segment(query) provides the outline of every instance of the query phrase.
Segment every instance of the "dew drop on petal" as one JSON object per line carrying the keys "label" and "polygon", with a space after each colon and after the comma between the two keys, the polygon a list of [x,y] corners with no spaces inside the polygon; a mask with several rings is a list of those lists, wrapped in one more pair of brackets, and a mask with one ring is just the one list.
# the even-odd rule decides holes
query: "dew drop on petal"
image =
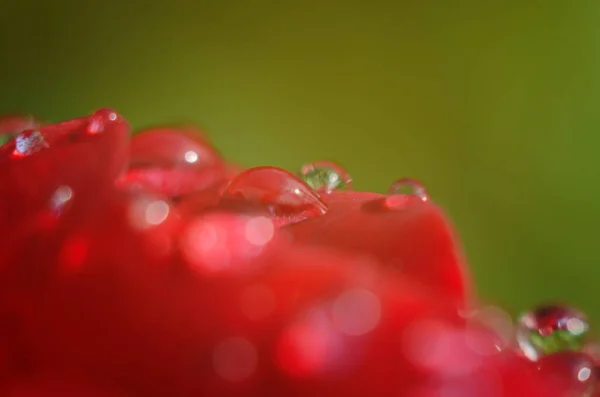
{"label": "dew drop on petal", "polygon": [[28,130],[21,133],[15,137],[15,148],[13,152],[13,157],[23,157],[28,156],[41,150],[49,147],[49,145],[40,131],[34,130]]}
{"label": "dew drop on petal", "polygon": [[304,165],[302,168],[300,173],[304,181],[313,189],[320,193],[330,193],[335,190],[352,189],[352,179],[348,172],[341,166],[335,163],[327,161],[320,161]]}
{"label": "dew drop on petal", "polygon": [[128,169],[118,182],[118,186],[138,186],[146,190],[172,197],[179,196],[201,191],[214,186],[225,178],[225,164],[219,153],[197,131],[163,127],[149,129],[137,134],[132,138],[130,146],[130,164]]}
{"label": "dew drop on petal", "polygon": [[516,333],[518,343],[525,356],[534,361],[546,355],[563,351],[579,351],[584,347],[588,329],[588,323],[584,314],[571,307],[558,305],[547,305],[538,307],[531,311],[524,314],[519,318]]}
{"label": "dew drop on petal", "polygon": [[90,118],[88,123],[87,130],[88,134],[92,135],[104,132],[107,123],[115,122],[118,118],[118,114],[114,110],[110,109],[100,109],[93,114]]}
{"label": "dew drop on petal", "polygon": [[585,354],[568,351],[563,351],[556,353],[541,357],[537,363],[538,369],[547,380],[547,385],[549,389],[560,392],[560,395],[578,397],[590,397],[593,393],[598,380],[597,372],[593,360]]}
{"label": "dew drop on petal", "polygon": [[258,356],[256,348],[251,342],[244,338],[238,337],[234,337],[223,340],[219,343],[214,350],[213,355],[213,363],[215,372],[224,379],[231,382],[237,382],[242,381],[248,378],[255,372],[258,362]]}
{"label": "dew drop on petal", "polygon": [[252,211],[265,213],[276,220],[278,225],[283,225],[321,216],[327,212],[327,205],[323,202],[318,194],[304,182],[290,172],[274,167],[256,167],[245,171],[236,176],[229,184],[224,191],[221,198],[221,205],[244,211]]}
{"label": "dew drop on petal", "polygon": [[397,195],[414,196],[418,198],[423,201],[429,201],[429,196],[426,189],[423,184],[413,179],[409,178],[403,178],[394,182],[390,187],[388,191],[388,195]]}

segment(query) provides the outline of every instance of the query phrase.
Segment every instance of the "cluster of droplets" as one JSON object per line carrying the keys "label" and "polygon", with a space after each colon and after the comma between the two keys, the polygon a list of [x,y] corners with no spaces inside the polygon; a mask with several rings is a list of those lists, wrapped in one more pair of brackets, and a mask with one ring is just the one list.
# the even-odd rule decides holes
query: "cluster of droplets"
{"label": "cluster of droplets", "polygon": [[521,315],[518,321],[516,332],[516,337],[519,348],[524,356],[537,364],[538,370],[557,380],[557,386],[564,389],[566,395],[576,397],[590,397],[596,389],[596,383],[600,380],[596,363],[599,357],[594,352],[594,345],[588,343],[589,326],[586,316],[581,312],[571,307],[560,305],[543,305]]}

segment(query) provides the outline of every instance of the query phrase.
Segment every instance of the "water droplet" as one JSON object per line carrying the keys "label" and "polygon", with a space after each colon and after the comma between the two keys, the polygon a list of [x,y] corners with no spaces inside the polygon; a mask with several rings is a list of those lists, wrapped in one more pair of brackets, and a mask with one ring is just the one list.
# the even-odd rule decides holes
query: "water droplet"
{"label": "water droplet", "polygon": [[429,196],[425,187],[419,182],[413,179],[409,178],[402,178],[393,183],[388,190],[388,194],[393,195],[415,196],[416,197],[423,201],[429,201]]}
{"label": "water droplet", "polygon": [[335,190],[348,189],[352,189],[352,179],[348,172],[342,167],[336,163],[325,161],[320,161],[304,165],[301,170],[301,176],[307,184],[315,190],[321,193],[330,193]]}
{"label": "water droplet", "polygon": [[118,119],[118,114],[114,110],[110,109],[100,109],[93,114],[90,119],[88,125],[87,130],[89,134],[96,134],[100,133],[104,131],[107,123],[113,122]]}
{"label": "water droplet", "polygon": [[41,150],[49,147],[49,145],[40,131],[35,130],[28,130],[21,133],[15,137],[15,147],[13,153],[13,157],[23,157],[28,156]]}
{"label": "water droplet", "polygon": [[289,172],[275,167],[256,167],[243,172],[232,180],[223,193],[221,200],[222,205],[234,208],[239,210],[252,211],[269,215],[279,226],[321,216],[327,212],[327,207],[316,192],[300,179]]}
{"label": "water droplet", "polygon": [[549,390],[557,391],[556,395],[562,395],[570,397],[588,397],[592,395],[598,379],[596,370],[592,359],[585,354],[573,352],[564,351],[539,358],[538,369],[543,375]]}
{"label": "water droplet", "polygon": [[214,185],[225,178],[225,164],[218,152],[204,139],[198,134],[190,130],[181,130],[170,128],[155,128],[140,132],[132,138],[130,148],[130,167],[117,183],[121,186],[138,186],[151,192],[164,194],[169,197],[179,196],[201,191]]}
{"label": "water droplet", "polygon": [[224,340],[218,344],[214,351],[213,356],[214,368],[216,373],[227,381],[236,382],[243,381],[252,375],[256,369],[258,362],[258,354],[256,349],[253,344],[244,338],[238,337],[233,337]]}
{"label": "water droplet", "polygon": [[539,307],[522,315],[518,321],[517,332],[517,340],[522,351],[528,358],[535,361],[543,356],[562,351],[578,351],[583,348],[588,328],[588,323],[584,314],[568,306],[552,305]]}

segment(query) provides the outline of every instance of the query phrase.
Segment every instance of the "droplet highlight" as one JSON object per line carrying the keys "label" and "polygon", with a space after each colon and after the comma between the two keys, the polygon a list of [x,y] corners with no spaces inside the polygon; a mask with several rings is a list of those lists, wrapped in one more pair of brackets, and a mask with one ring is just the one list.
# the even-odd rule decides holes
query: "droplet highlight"
{"label": "droplet highlight", "polygon": [[403,178],[394,182],[390,187],[388,191],[388,195],[412,196],[416,197],[423,201],[429,201],[429,195],[424,185],[418,181],[410,178]]}
{"label": "droplet highlight", "polygon": [[131,141],[130,148],[130,161],[129,168],[116,184],[123,187],[134,187],[154,193],[158,193],[170,197],[179,197],[211,188],[225,178],[225,164],[220,155],[198,132],[165,127],[149,129],[136,134]]}
{"label": "droplet highlight", "polygon": [[535,361],[547,355],[563,351],[578,351],[583,348],[589,327],[587,320],[584,314],[571,307],[558,305],[548,305],[539,307],[522,315],[519,319],[517,327],[517,341],[524,355],[530,359]]}
{"label": "droplet highlight", "polygon": [[328,194],[336,190],[352,189],[352,179],[349,173],[341,166],[335,163],[326,161],[320,161],[304,165],[302,168],[300,173],[304,181],[312,188],[318,192]]}

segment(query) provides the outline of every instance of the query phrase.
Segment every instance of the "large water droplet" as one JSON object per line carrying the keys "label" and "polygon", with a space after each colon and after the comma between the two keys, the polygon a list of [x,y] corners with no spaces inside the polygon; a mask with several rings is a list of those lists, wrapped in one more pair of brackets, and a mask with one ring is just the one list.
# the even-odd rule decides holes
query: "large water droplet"
{"label": "large water droplet", "polygon": [[223,193],[221,200],[222,205],[236,209],[267,214],[280,226],[324,215],[327,211],[327,206],[315,191],[300,179],[289,172],[275,167],[256,167],[243,172],[232,180]]}
{"label": "large water droplet", "polygon": [[348,172],[342,167],[335,163],[327,161],[319,161],[302,166],[301,173],[302,177],[307,184],[318,192],[325,193],[330,193],[336,190],[352,188],[352,179]]}
{"label": "large water droplet", "polygon": [[537,360],[543,356],[562,351],[578,351],[583,348],[588,328],[588,323],[584,314],[568,306],[554,305],[548,305],[539,307],[522,315],[518,321],[517,332],[517,340],[522,351],[530,360]]}
{"label": "large water droplet", "polygon": [[417,197],[423,201],[429,201],[429,196],[426,189],[423,184],[416,180],[409,178],[403,178],[394,182],[390,187],[387,194],[394,195],[406,195],[413,196]]}
{"label": "large water droplet", "polygon": [[544,376],[549,390],[557,391],[556,395],[571,397],[588,397],[592,395],[598,378],[593,360],[585,354],[573,352],[561,352],[539,358],[538,369]]}
{"label": "large water droplet", "polygon": [[170,128],[156,128],[141,132],[131,140],[130,151],[130,167],[120,180],[119,185],[130,186],[139,186],[144,189],[156,193],[160,193],[170,197],[183,195],[199,191],[212,186],[219,181],[225,178],[225,165],[220,155],[211,145],[196,132],[189,130],[181,130]]}

